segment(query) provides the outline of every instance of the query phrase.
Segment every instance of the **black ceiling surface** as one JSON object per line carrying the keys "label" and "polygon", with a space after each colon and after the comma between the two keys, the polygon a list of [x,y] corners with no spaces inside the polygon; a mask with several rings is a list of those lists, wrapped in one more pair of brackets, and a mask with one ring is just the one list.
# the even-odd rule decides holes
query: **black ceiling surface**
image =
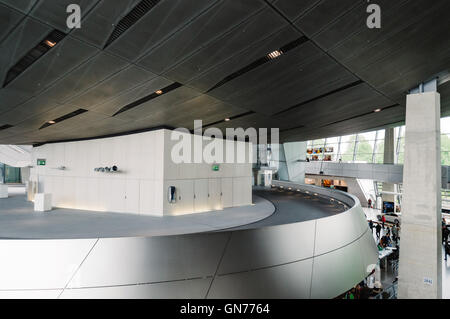
{"label": "black ceiling surface", "polygon": [[[366,25],[367,0],[167,0],[153,1],[151,8],[140,18],[128,25],[112,43],[107,42],[113,31],[142,0],[0,0],[0,128],[0,144],[31,144],[105,136],[161,127],[183,127],[193,129],[194,120],[202,120],[205,127],[279,128],[281,141],[297,141],[349,134],[404,122],[406,92],[420,83],[441,72],[450,70],[450,0],[376,0],[382,10],[382,29],[369,29]],[[10,83],[3,85],[8,71],[54,30],[66,33],[64,39],[41,56]],[[82,11],[81,28],[71,30],[66,27],[66,6],[73,3],[79,4]],[[450,115],[450,82],[440,86],[442,115]],[[45,127],[45,123],[65,116],[80,109],[88,111]],[[277,49],[284,53],[273,61],[266,56]],[[178,88],[155,95],[157,91],[173,85]]]}

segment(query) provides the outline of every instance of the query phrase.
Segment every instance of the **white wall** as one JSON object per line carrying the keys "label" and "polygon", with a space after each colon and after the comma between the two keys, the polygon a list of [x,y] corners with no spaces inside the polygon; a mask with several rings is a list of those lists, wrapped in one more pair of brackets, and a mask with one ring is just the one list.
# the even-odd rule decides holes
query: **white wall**
{"label": "white wall", "polygon": [[[33,149],[31,162],[35,165],[38,158],[46,159],[46,166],[36,166],[31,169],[31,180],[39,181],[39,192],[51,193],[54,207],[110,212],[118,212],[160,216],[165,215],[175,215],[221,209],[223,207],[247,205],[251,204],[251,164],[221,164],[218,172],[212,171],[212,164],[174,164],[171,158],[171,148],[177,142],[170,139],[171,131],[160,130],[111,138],[63,143],[47,144]],[[174,205],[167,202],[167,190],[169,186],[176,186],[178,199]],[[119,173],[94,172],[94,168],[118,165]],[[58,170],[62,166],[66,166],[66,170]]]}
{"label": "white wall", "polygon": [[[192,212],[198,213],[213,210],[218,210],[229,207],[248,205],[252,204],[252,163],[253,147],[247,143],[222,140],[217,140],[222,143],[223,161],[216,161],[219,166],[219,171],[213,171],[212,167],[214,163],[194,163],[194,152],[191,153],[191,159],[192,163],[185,163],[175,164],[172,160],[172,147],[181,140],[171,140],[171,131],[165,131],[164,185],[165,197],[167,197],[168,186],[175,186],[177,190],[177,202],[172,204],[164,199],[164,215],[177,215]],[[211,140],[188,134],[183,134],[186,138],[190,140],[191,145],[194,149],[194,143],[198,143],[204,147],[211,143]],[[234,150],[234,160],[235,164],[225,162],[227,153],[227,144]],[[237,153],[242,151],[243,149],[245,153],[245,163],[237,163]]]}
{"label": "white wall", "polygon": [[[39,157],[47,160],[46,166],[37,166],[32,169],[31,180],[39,180],[39,192],[51,193],[53,206],[58,207],[100,211],[121,212],[156,215],[161,214],[162,210],[163,161],[164,147],[163,141],[164,131],[153,131],[139,134],[93,140],[52,144],[47,144],[34,149],[33,156],[33,164]],[[109,173],[95,172],[93,168],[118,165],[119,173]],[[65,165],[65,170],[56,169]]]}

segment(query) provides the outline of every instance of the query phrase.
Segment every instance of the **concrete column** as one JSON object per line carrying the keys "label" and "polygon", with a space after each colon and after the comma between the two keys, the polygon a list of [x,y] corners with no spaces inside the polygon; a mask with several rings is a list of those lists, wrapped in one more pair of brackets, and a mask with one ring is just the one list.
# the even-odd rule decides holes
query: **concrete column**
{"label": "concrete column", "polygon": [[407,99],[406,116],[405,155],[403,178],[403,197],[400,241],[399,287],[398,298],[442,298],[442,284],[441,219],[441,171],[440,118],[440,95],[435,92],[408,95]]}
{"label": "concrete column", "polygon": [[[394,164],[395,156],[395,133],[394,128],[389,128],[385,130],[384,149],[384,159],[383,164]],[[395,192],[395,185],[390,183],[382,183],[382,191]],[[396,203],[395,202],[395,195],[387,194],[382,194],[382,200]]]}

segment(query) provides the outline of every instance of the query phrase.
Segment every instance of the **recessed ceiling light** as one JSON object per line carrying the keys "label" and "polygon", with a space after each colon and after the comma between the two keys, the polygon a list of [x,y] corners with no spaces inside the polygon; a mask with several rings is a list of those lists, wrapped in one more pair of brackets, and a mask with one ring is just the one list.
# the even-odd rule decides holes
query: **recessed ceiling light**
{"label": "recessed ceiling light", "polygon": [[383,110],[379,108],[379,109],[374,110],[375,113],[381,112]]}
{"label": "recessed ceiling light", "polygon": [[47,122],[49,123],[47,124],[55,124],[56,122],[52,120]]}
{"label": "recessed ceiling light", "polygon": [[272,52],[267,55],[267,57],[271,59],[275,59],[282,55],[283,52],[279,50],[276,50]]}
{"label": "recessed ceiling light", "polygon": [[230,121],[230,118],[225,118],[226,123],[227,122]]}
{"label": "recessed ceiling light", "polygon": [[157,90],[155,93],[159,95],[160,95],[164,92],[161,90]]}
{"label": "recessed ceiling light", "polygon": [[45,40],[45,44],[50,47],[54,47],[56,44],[56,42],[53,42],[49,40]]}

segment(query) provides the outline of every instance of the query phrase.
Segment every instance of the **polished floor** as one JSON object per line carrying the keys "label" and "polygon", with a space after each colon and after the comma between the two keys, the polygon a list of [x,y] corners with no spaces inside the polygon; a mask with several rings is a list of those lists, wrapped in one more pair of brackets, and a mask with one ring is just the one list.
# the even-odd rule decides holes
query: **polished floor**
{"label": "polished floor", "polygon": [[25,201],[25,191],[23,187],[9,187],[10,198],[0,200],[0,239],[55,239],[88,238],[133,237],[172,235],[214,231],[226,229],[246,224],[250,224],[266,218],[273,214],[275,210],[274,206],[268,201],[258,196],[254,196],[254,205],[230,208],[218,211],[177,216],[156,217],[132,214],[98,212],[56,208],[49,212],[42,213],[33,211],[33,203]]}
{"label": "polished floor", "polygon": [[238,229],[246,229],[255,227],[262,227],[306,221],[329,217],[343,212],[349,209],[348,207],[338,203],[335,201],[331,201],[327,198],[299,192],[285,190],[281,190],[277,188],[271,188],[255,187],[253,193],[255,195],[270,201],[276,208],[276,212],[268,218],[259,221],[250,225],[245,225],[235,228]]}
{"label": "polished floor", "polygon": [[216,231],[227,229],[233,230],[254,228],[305,221],[331,216],[343,212],[348,208],[326,198],[295,192],[263,188],[255,188],[253,199],[254,205],[241,207],[229,208],[219,211],[178,216],[155,217],[129,214],[111,213],[106,213],[56,208],[50,212],[42,213],[33,212],[33,204],[26,201],[23,187],[10,187],[10,198],[0,200],[0,238],[7,239],[27,239],[36,238],[41,239],[130,237],[172,235]]}

